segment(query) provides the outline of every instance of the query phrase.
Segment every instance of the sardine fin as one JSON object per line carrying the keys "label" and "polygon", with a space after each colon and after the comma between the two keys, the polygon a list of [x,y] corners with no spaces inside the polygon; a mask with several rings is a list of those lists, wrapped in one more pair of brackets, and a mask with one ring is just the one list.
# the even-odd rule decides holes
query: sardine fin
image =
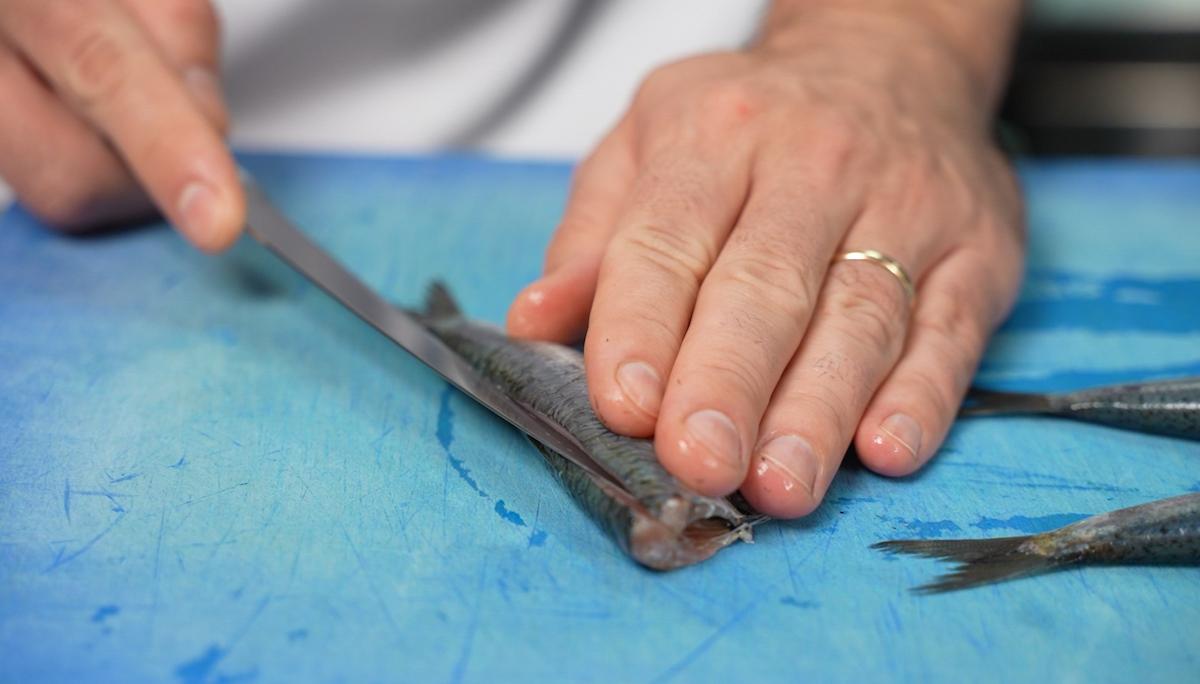
{"label": "sardine fin", "polygon": [[1008,414],[1052,413],[1057,410],[1050,396],[1041,394],[1027,393],[1003,392],[972,388],[968,394],[960,411],[959,416],[974,416]]}
{"label": "sardine fin", "polygon": [[1040,572],[1053,568],[1058,564],[1053,558],[1028,551],[1025,543],[1030,540],[1031,536],[1021,536],[988,539],[938,540],[896,540],[877,543],[872,548],[894,553],[902,553],[959,562],[955,569],[914,590],[920,593],[942,593],[1015,578]]}
{"label": "sardine fin", "polygon": [[424,309],[422,313],[425,318],[431,320],[442,320],[462,316],[462,310],[443,282],[439,280],[435,280],[429,285],[426,296]]}

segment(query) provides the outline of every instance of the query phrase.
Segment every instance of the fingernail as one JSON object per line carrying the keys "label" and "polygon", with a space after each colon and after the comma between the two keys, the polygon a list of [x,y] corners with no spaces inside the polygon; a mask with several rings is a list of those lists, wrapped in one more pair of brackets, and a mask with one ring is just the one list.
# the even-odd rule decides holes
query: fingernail
{"label": "fingernail", "polygon": [[921,444],[921,429],[919,425],[914,419],[903,413],[895,413],[883,421],[880,426],[880,431],[890,437],[906,449],[915,461],[919,461],[919,452]]}
{"label": "fingernail", "polygon": [[687,436],[683,446],[698,445],[707,453],[701,456],[709,467],[721,467],[741,471],[743,462],[741,441],[736,426],[728,416],[716,410],[706,409],[691,414],[685,421],[684,426]]}
{"label": "fingernail", "polygon": [[657,416],[662,396],[662,381],[656,370],[645,362],[637,361],[623,363],[618,369],[616,376],[617,382],[626,397],[644,412],[652,416]]}
{"label": "fingernail", "polygon": [[193,181],[186,186],[179,198],[178,208],[182,221],[181,230],[195,242],[206,243],[208,237],[215,231],[216,203],[216,195],[210,186],[200,181]]}
{"label": "fingernail", "polygon": [[[770,468],[777,470],[783,477],[783,487],[785,491],[792,491],[797,485],[811,494],[814,488],[818,465],[816,456],[810,444],[804,439],[795,435],[783,435],[771,439],[758,452],[759,458]],[[765,474],[761,469],[759,475]]]}

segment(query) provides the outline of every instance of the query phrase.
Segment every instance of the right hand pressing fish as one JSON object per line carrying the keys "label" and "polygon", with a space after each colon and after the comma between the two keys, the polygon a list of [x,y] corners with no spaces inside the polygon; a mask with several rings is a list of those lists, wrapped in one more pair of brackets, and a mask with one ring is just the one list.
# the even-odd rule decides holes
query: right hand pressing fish
{"label": "right hand pressing fish", "polygon": [[509,311],[508,328],[515,336],[564,341],[586,334],[587,379],[595,409],[609,427],[628,436],[655,436],[655,449],[665,468],[696,492],[718,497],[739,489],[757,510],[776,517],[804,516],[819,505],[852,441],[865,465],[888,476],[912,473],[933,457],[949,428],[991,332],[1005,316],[1019,287],[1023,249],[1021,201],[1012,171],[992,142],[991,125],[1019,9],[1017,0],[902,2],[874,0],[776,0],[757,44],[744,51],[701,56],[664,67],[648,77],[626,115],[578,169],[566,213],[547,254],[545,275],[519,295]]}
{"label": "right hand pressing fish", "polygon": [[0,173],[27,208],[47,224],[63,230],[84,230],[144,216],[157,207],[193,244],[212,252],[233,243],[244,223],[244,202],[234,162],[222,139],[227,117],[217,81],[218,19],[208,0],[0,0],[0,93],[4,93],[4,108],[0,116]]}

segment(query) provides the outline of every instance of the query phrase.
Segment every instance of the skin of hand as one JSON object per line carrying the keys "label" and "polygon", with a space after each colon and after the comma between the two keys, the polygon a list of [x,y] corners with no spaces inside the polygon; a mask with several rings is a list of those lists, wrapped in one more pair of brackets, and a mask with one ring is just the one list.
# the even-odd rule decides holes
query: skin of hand
{"label": "skin of hand", "polygon": [[[991,333],[1010,309],[1021,280],[1024,247],[1022,202],[1014,175],[991,138],[990,125],[1019,8],[1010,0],[826,2],[777,2],[758,43],[743,51],[701,56],[665,66],[648,76],[624,118],[577,169],[566,211],[549,247],[544,275],[517,295],[508,315],[509,332],[520,337],[566,341],[585,335],[585,361],[593,405],[607,425],[624,435],[653,436],[661,463],[684,483],[705,494],[724,495],[738,488],[759,511],[782,518],[806,515],[819,504],[852,442],[865,466],[892,477],[913,473],[930,459],[945,437]],[[897,278],[870,261],[834,261],[842,251],[876,249],[903,264],[918,287],[911,306]]]}
{"label": "skin of hand", "polygon": [[49,225],[65,231],[80,231],[148,215],[156,207],[192,243],[206,251],[219,251],[234,242],[244,222],[244,202],[235,164],[223,140],[228,117],[217,79],[219,21],[208,0],[0,0],[0,92],[5,93],[5,106],[0,118],[0,173],[25,207]]}

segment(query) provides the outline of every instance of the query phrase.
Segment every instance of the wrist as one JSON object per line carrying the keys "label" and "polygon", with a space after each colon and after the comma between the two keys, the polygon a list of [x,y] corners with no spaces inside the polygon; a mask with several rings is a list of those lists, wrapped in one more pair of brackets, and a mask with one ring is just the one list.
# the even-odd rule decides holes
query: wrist
{"label": "wrist", "polygon": [[764,22],[756,47],[762,51],[786,54],[820,45],[838,45],[857,50],[855,65],[884,77],[925,78],[940,80],[938,90],[957,88],[975,104],[979,115],[990,120],[1004,87],[1021,7],[1021,0],[932,0],[916,2],[909,0],[775,0]]}

